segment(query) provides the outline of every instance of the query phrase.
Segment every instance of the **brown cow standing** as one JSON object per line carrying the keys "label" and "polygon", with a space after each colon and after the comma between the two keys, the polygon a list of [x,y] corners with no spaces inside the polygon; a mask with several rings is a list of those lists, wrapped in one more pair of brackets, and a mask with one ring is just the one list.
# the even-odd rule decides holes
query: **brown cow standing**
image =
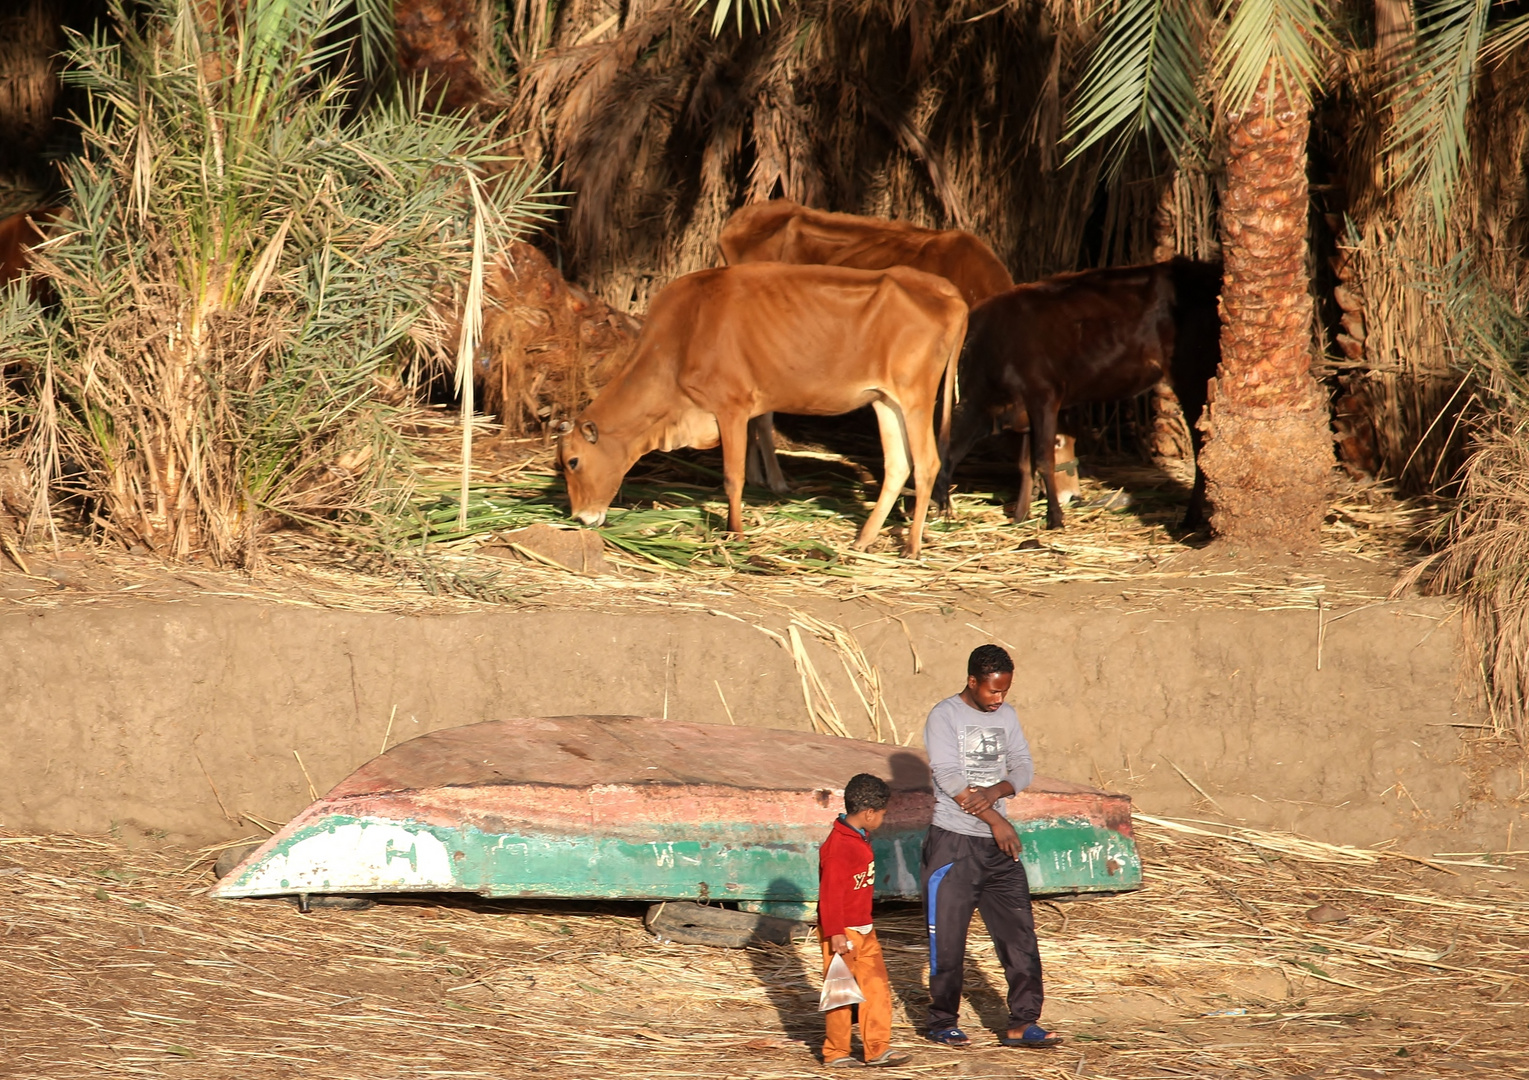
{"label": "brown cow standing", "polygon": [[[729,266],[765,261],[799,264],[837,265],[875,271],[901,265],[939,276],[955,284],[969,307],[1014,285],[1009,272],[989,247],[974,234],[958,230],[933,230],[904,222],[810,209],[786,198],[745,206],[732,215],[722,229],[718,243]],[[766,414],[750,421],[749,483],[765,482],[778,496],[790,493],[775,452],[772,415]]]}
{"label": "brown cow standing", "polygon": [[742,533],[742,494],[749,419],[775,409],[809,415],[838,415],[870,404],[878,415],[886,471],[879,497],[855,544],[862,550],[874,540],[911,471],[915,481],[915,508],[906,546],[916,558],[942,449],[934,434],[935,403],[944,379],[942,430],[949,430],[954,367],[966,325],[966,305],[948,281],[900,266],[875,272],[835,267],[764,263],[700,271],[677,279],[655,298],[631,358],[573,424],[565,425],[558,452],[574,516],[587,525],[600,525],[628,469],[649,450],[722,445],[729,531]]}
{"label": "brown cow standing", "polygon": [[933,230],[903,222],[814,210],[786,198],[744,206],[729,218],[718,239],[728,265],[765,261],[846,266],[869,270],[905,265],[946,279],[956,286],[969,307],[1014,285],[1010,274],[989,247],[973,234],[958,230]]}
{"label": "brown cow standing", "polygon": [[[1019,406],[1028,413],[1047,488],[1049,528],[1061,528],[1064,520],[1057,495],[1055,445],[1057,413],[1073,404],[1129,398],[1146,390],[1168,374],[1189,426],[1196,463],[1194,487],[1184,522],[1186,529],[1203,523],[1205,487],[1197,462],[1203,439],[1196,423],[1206,403],[1207,383],[1218,367],[1220,266],[1178,258],[1154,265],[1094,270],[1059,275],[1003,292],[973,309],[960,365],[962,404],[957,408],[937,490],[943,502],[947,497],[950,472],[998,415]],[[1028,515],[1028,502],[1021,498],[1020,515]],[[1022,489],[1030,471],[1022,465]]]}

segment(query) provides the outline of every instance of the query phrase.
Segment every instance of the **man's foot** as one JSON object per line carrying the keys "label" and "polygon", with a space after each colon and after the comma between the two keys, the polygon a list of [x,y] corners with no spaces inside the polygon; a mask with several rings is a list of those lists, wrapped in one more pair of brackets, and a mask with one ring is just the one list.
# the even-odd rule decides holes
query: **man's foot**
{"label": "man's foot", "polygon": [[1042,1028],[1035,1022],[1022,1029],[1010,1028],[998,1040],[1001,1046],[1041,1049],[1054,1047],[1063,1043],[1063,1038]]}
{"label": "man's foot", "polygon": [[878,1067],[892,1067],[904,1065],[911,1061],[913,1055],[888,1049],[886,1052],[874,1058],[866,1058],[865,1066]]}
{"label": "man's foot", "polygon": [[863,1067],[863,1063],[858,1059],[851,1056],[844,1056],[830,1060],[825,1060],[825,1066],[833,1068],[848,1068]]}
{"label": "man's foot", "polygon": [[935,1029],[928,1032],[926,1036],[930,1041],[952,1048],[964,1048],[970,1045],[970,1038],[957,1027],[942,1029]]}

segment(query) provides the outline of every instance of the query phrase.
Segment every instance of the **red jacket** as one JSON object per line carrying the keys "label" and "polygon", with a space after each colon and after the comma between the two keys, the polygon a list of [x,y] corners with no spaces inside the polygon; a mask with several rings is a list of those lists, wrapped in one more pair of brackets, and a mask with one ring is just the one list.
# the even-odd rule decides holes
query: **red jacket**
{"label": "red jacket", "polygon": [[840,817],[835,823],[829,836],[820,847],[819,918],[820,933],[825,941],[837,934],[843,934],[846,927],[869,925],[872,921],[872,901],[875,879],[875,866],[871,844],[860,832]]}

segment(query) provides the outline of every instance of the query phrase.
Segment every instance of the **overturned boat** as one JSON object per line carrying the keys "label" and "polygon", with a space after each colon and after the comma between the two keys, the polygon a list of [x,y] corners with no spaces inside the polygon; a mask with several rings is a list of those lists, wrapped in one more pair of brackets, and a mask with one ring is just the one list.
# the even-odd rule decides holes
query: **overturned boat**
{"label": "overturned boat", "polygon": [[[885,826],[874,835],[878,898],[916,899],[919,895],[919,852],[935,801],[926,757],[912,748],[783,730],[691,724],[636,717],[575,716],[492,721],[432,732],[396,746],[358,769],[236,865],[211,891],[222,898],[460,891],[490,897],[734,901],[740,909],[799,919],[816,903],[818,848],[842,808],[842,786],[854,773],[871,772],[887,779],[893,790]],[[1039,776],[1028,789],[1008,800],[1007,813],[1023,841],[1023,860],[1033,894],[1042,895],[1120,892],[1141,886],[1129,797]]]}

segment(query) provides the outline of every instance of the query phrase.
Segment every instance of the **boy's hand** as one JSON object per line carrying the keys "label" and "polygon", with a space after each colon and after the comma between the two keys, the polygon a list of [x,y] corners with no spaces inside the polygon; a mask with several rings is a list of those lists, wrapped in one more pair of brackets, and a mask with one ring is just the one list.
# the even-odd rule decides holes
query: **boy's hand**
{"label": "boy's hand", "polygon": [[852,944],[848,939],[846,935],[840,934],[831,935],[830,941],[830,945],[833,952],[839,955],[845,955],[851,952],[853,948]]}
{"label": "boy's hand", "polygon": [[1022,842],[1012,824],[1006,820],[993,815],[996,820],[988,820],[995,841],[1002,852],[1016,861],[1020,858],[1023,849]]}
{"label": "boy's hand", "polygon": [[969,814],[980,817],[987,811],[994,808],[999,800],[1015,793],[1012,786],[1004,780],[1001,783],[986,787],[969,786],[954,796],[954,800],[961,809]]}

